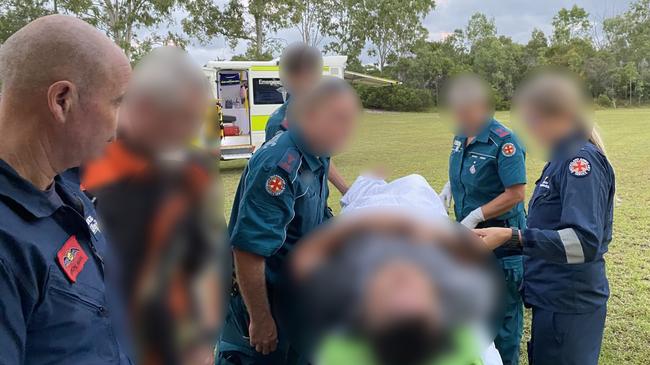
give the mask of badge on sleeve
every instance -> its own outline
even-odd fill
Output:
[[[285,191],[286,187],[286,183],[284,179],[278,175],[272,175],[267,179],[266,186],[266,190],[270,195],[275,196],[279,196]]]
[[[61,268],[72,283],[76,282],[77,277],[83,268],[88,258],[88,257],[78,242],[75,236],[73,234],[65,243],[61,249],[57,252],[57,260]]]
[[[507,143],[502,146],[502,153],[505,157],[509,157],[513,156],[516,152],[516,148],[514,144],[512,143]]]
[[[569,164],[569,172],[573,175],[579,177],[587,176],[590,172],[591,168],[590,163],[586,158],[575,157]]]

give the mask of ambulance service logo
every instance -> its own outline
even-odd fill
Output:
[[[69,280],[74,283],[77,279],[78,274],[81,272],[88,258],[78,242],[75,236],[71,236],[57,253],[57,260],[61,268]]]
[[[569,172],[573,175],[579,177],[587,176],[591,170],[590,162],[586,159],[577,157],[572,160],[569,164]]]
[[[284,192],[286,188],[286,184],[285,180],[281,177],[277,175],[272,175],[267,179],[266,186],[266,190],[270,195],[275,196],[279,196]]]
[[[513,143],[507,143],[502,146],[502,153],[505,157],[509,157],[513,156],[516,152],[516,148]]]

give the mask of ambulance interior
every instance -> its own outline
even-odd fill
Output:
[[[250,108],[248,97],[248,72],[235,70],[223,70],[218,72],[217,77],[217,97],[221,102],[224,124],[224,137],[221,143],[222,147],[232,146],[247,145],[251,145],[251,131]]]

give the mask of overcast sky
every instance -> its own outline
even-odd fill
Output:
[[[526,43],[533,29],[538,28],[550,35],[552,29],[551,22],[554,15],[563,7],[570,7],[575,4],[584,8],[589,12],[593,21],[599,24],[606,18],[619,14],[627,9],[632,0],[436,0],[436,8],[424,19],[424,25],[429,31],[431,39],[438,40],[457,29],[465,27],[470,16],[477,12],[481,12],[494,19],[499,33],[512,37],[516,42]],[[234,54],[242,53],[246,48],[245,44],[241,44],[233,51],[223,41],[219,39],[206,46],[196,45],[189,47],[189,51],[199,63],[204,63],[209,60],[218,59],[228,59]],[[283,31],[281,37],[288,42],[299,40],[300,36],[295,30]],[[363,62],[372,62],[370,58],[364,57]]]

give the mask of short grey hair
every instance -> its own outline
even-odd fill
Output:
[[[128,100],[144,97],[151,98],[162,104],[169,105],[180,99],[181,94],[191,90],[209,94],[209,85],[207,77],[203,72],[200,66],[194,62],[187,52],[180,48],[171,46],[165,46],[154,49],[142,59],[135,67],[127,95]]]
[[[318,72],[322,72],[323,60],[320,50],[303,42],[294,42],[284,49],[279,62],[280,72],[280,76],[284,83],[287,76],[309,71]]]

